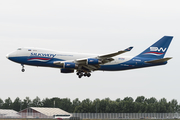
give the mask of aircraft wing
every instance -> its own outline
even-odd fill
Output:
[[[66,66],[64,67],[65,69],[66,67],[67,62],[68,63],[70,67],[71,65],[75,68],[74,69],[85,71],[89,71],[98,70],[96,69],[100,68],[100,64],[104,64],[110,62],[114,60],[112,57],[116,56],[123,53],[130,51],[133,47],[131,47],[127,48],[127,49],[112,53],[98,56],[93,57],[89,58],[85,58],[67,61],[55,61],[54,64],[64,66]],[[67,67],[68,68],[68,65]]]
[[[127,48],[127,49],[112,53],[98,56],[94,57],[96,59],[100,60],[102,63],[101,64],[107,63],[114,60],[112,57],[119,55],[126,52],[131,51],[131,49],[134,47],[131,47]],[[78,62],[76,63],[83,64],[87,62],[87,58],[82,58],[84,59],[78,59],[74,61]]]
[[[124,50],[119,51],[114,53],[102,55],[100,56],[97,56],[102,59],[105,58],[110,58],[118,55],[126,52],[131,51],[131,49],[134,47],[130,47]]]

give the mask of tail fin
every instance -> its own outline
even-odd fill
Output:
[[[170,44],[172,40],[173,36],[165,36],[163,37],[159,40],[144,51],[136,57],[145,57],[158,59],[163,58],[166,52],[167,51]]]

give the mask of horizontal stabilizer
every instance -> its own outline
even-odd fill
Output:
[[[163,63],[173,58],[171,57],[167,58],[164,58],[150,61],[145,61],[145,63],[153,63],[151,64]]]

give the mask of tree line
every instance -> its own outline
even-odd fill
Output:
[[[138,96],[135,100],[131,97],[126,97],[122,100],[119,98],[115,100],[111,100],[110,98],[101,99],[103,100],[97,99],[93,100],[87,99],[81,101],[77,98],[72,101],[68,98],[56,98],[58,97],[50,98],[46,98],[42,100],[38,97],[32,100],[28,97],[22,100],[18,97],[13,101],[9,98],[5,99],[4,102],[1,98],[0,101],[0,109],[12,109],[16,111],[20,111],[28,107],[51,107],[59,108],[66,111],[70,113],[172,113],[179,112],[180,110],[180,104],[179,106],[177,100],[174,99],[168,102],[165,98],[160,99],[159,102],[156,98],[152,97],[150,98],[146,98],[143,96]]]

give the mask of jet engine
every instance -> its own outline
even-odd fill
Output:
[[[61,69],[61,73],[74,73],[74,70],[68,69]]]
[[[77,68],[78,67],[75,63],[71,62],[66,62],[64,63],[63,64],[63,68]]]
[[[92,58],[88,58],[87,61],[88,62],[85,64],[89,65],[93,65],[100,64],[103,63],[98,59]]]

